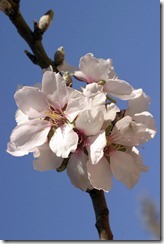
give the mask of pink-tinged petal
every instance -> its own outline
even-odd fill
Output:
[[[81,71],[75,71],[74,73],[74,77],[79,80],[82,81],[90,83],[90,81],[88,77]]]
[[[144,111],[148,111],[150,104],[150,97],[145,94],[142,89],[136,89],[138,90],[134,90],[133,93],[135,97],[132,99],[128,100],[128,108],[125,113],[125,115],[129,115],[132,116],[137,113],[140,113]]]
[[[99,162],[98,164],[94,164],[94,166],[89,160],[87,163],[87,169],[89,177],[89,179],[94,188],[101,190],[101,189],[107,192],[112,189],[112,174],[109,162],[103,157]]]
[[[133,187],[138,181],[140,177],[140,171],[136,165],[133,160],[133,157],[129,154],[125,152],[118,151],[114,151],[110,153],[110,163],[111,169],[113,176],[127,186],[129,189]]]
[[[112,95],[113,96],[121,99],[124,100],[130,99],[134,97],[133,91],[133,87],[127,82],[122,80],[116,79],[109,79],[104,85],[104,91]]]
[[[34,118],[43,116],[46,110],[47,112],[48,108],[48,105],[46,99],[45,94],[41,92],[38,88],[34,87],[23,87],[23,88],[17,91],[14,96],[16,103],[19,109],[25,114],[29,117]]]
[[[58,70],[60,71],[72,73],[78,70],[78,68],[74,66],[70,65],[64,60],[62,64],[58,66],[57,67]]]
[[[33,163],[34,168],[39,171],[44,171],[56,169],[60,166],[63,160],[63,158],[58,157],[54,154],[50,148],[48,143],[46,143],[36,149],[36,153],[35,151],[34,156],[36,158]]]
[[[27,115],[23,113],[20,109],[18,109],[15,114],[15,119],[18,125],[19,124],[20,124],[29,120]]]
[[[49,144],[51,149],[58,157],[67,158],[71,152],[73,152],[76,150],[78,142],[78,135],[73,130],[73,126],[70,124],[64,124],[64,125],[56,129],[55,133],[54,134],[51,139]]]
[[[110,67],[110,60],[98,59],[93,56],[93,54],[89,53],[88,53],[80,59],[79,67],[82,72],[87,76],[87,81],[88,83],[97,82],[101,80],[105,80],[106,81],[108,77],[108,71]]]
[[[33,120],[22,123],[15,128],[12,133],[10,137],[11,144],[12,143],[14,143],[17,150],[25,151],[29,151],[32,149],[45,143],[47,139],[47,136],[51,126],[48,121],[36,119],[37,120]]]
[[[139,154],[139,150],[135,147],[127,147],[127,153],[129,153],[133,158],[134,162],[137,167],[141,172],[144,171],[142,172],[147,172],[149,168],[149,167],[144,165],[143,162],[141,155]]]
[[[42,85],[42,90],[46,95],[47,93],[47,97],[51,103],[54,107],[55,108],[63,108],[67,102],[68,100],[67,96],[68,94],[66,86],[66,83],[62,77],[59,73],[57,74],[53,72],[49,71],[48,71],[43,74]]]
[[[107,143],[105,133],[105,131],[102,131],[97,134],[97,135],[89,137],[88,140],[88,144],[87,149],[89,153],[90,161],[93,163],[91,164],[96,164],[100,161],[104,154],[104,151],[103,151]]]
[[[10,142],[7,144],[7,148],[6,152],[7,152],[13,156],[17,156],[18,157],[23,156],[29,154],[29,151],[22,151],[17,149],[14,143]]]
[[[86,167],[87,157],[82,151],[78,151],[73,154],[70,159],[67,166],[67,173],[73,185],[78,188],[84,191],[85,191],[88,189],[93,189],[92,185],[91,185],[89,180],[88,177],[87,169]]]
[[[88,136],[92,135],[96,135],[100,130],[104,121],[103,115],[103,111],[101,110],[94,109],[92,110],[86,110],[80,113],[77,118],[76,121],[76,128],[78,129],[86,135]]]

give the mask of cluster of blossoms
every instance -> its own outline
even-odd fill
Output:
[[[148,111],[150,103],[150,98],[140,89],[135,90],[128,82],[118,79],[113,67],[110,59],[105,60],[96,58],[90,53],[82,57],[79,64],[79,69],[71,74],[77,79],[86,82],[86,85],[78,90],[66,85],[65,73],[55,73],[51,69],[44,71],[41,88],[25,86],[17,91],[14,96],[18,109],[16,113],[16,118],[17,126],[12,132],[8,145],[7,152],[15,156],[21,156],[26,155],[31,152],[34,156],[34,168],[40,171],[56,169],[59,171],[66,169],[72,183],[77,187],[85,191],[94,188],[109,191],[112,186],[112,177],[115,177],[129,188],[132,188],[138,181],[142,172],[148,171],[148,167],[144,166],[137,146],[146,142],[154,137],[156,132],[155,123],[153,117]],[[126,110],[120,110],[113,101],[110,96],[128,101],[128,106]]]

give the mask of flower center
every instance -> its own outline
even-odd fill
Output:
[[[104,149],[104,152],[105,156],[110,156],[110,152],[115,151],[121,151],[125,152],[126,151],[126,147],[125,146],[120,144],[112,143],[112,138],[111,140],[110,136],[108,136],[106,137],[107,141],[107,145]]]
[[[47,117],[46,115],[45,120],[51,121],[52,125],[55,129],[59,127],[65,123],[66,121],[67,123],[67,118],[66,118],[64,113],[63,113],[62,109],[56,109],[51,106],[50,107],[50,111],[46,112]]]

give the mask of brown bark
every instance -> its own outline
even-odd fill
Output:
[[[41,67],[41,69],[49,67],[51,65],[56,73],[58,70],[53,61],[48,57],[42,44],[42,36],[41,32],[36,32],[35,25],[36,22],[34,22],[34,31],[32,31],[24,19],[19,9],[19,1],[10,0],[10,5],[11,3],[12,8],[9,10],[4,11],[5,13],[10,19],[13,24],[16,28],[21,37],[25,40],[31,49],[33,53],[34,54],[31,54],[27,51],[25,51],[25,52],[30,59],[34,64],[36,64]]]
[[[88,192],[92,200],[93,205],[96,219],[96,223],[95,225],[97,229],[99,235],[99,239],[102,240],[113,240],[113,235],[110,227],[109,220],[109,211],[106,202],[105,198],[104,193],[102,190],[98,190],[94,189],[89,191]]]
[[[32,54],[26,50],[25,52],[26,54],[33,63],[36,64],[42,68],[46,68],[51,65],[56,73],[58,70],[55,64],[47,55],[42,44],[42,35],[40,32],[36,32],[36,22],[34,22],[34,31],[32,31],[24,19],[19,9],[19,5],[20,1],[18,0],[7,0],[11,3],[11,8],[7,9],[3,12],[8,16],[20,35],[27,43],[31,49],[33,53],[34,54]],[[95,225],[99,234],[100,241],[101,240],[113,240],[113,235],[110,228],[109,221],[109,210],[108,210],[105,198],[104,193],[101,189],[100,191],[98,190],[94,189],[87,192],[90,194],[90,195],[93,205],[95,213],[96,219],[96,223]]]

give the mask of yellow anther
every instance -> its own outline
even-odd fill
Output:
[[[101,80],[97,83],[100,85],[103,85],[107,82],[105,80]]]
[[[59,120],[61,117],[62,116],[54,112],[53,113],[48,111],[47,113],[46,111],[46,115],[52,119],[55,120]]]

